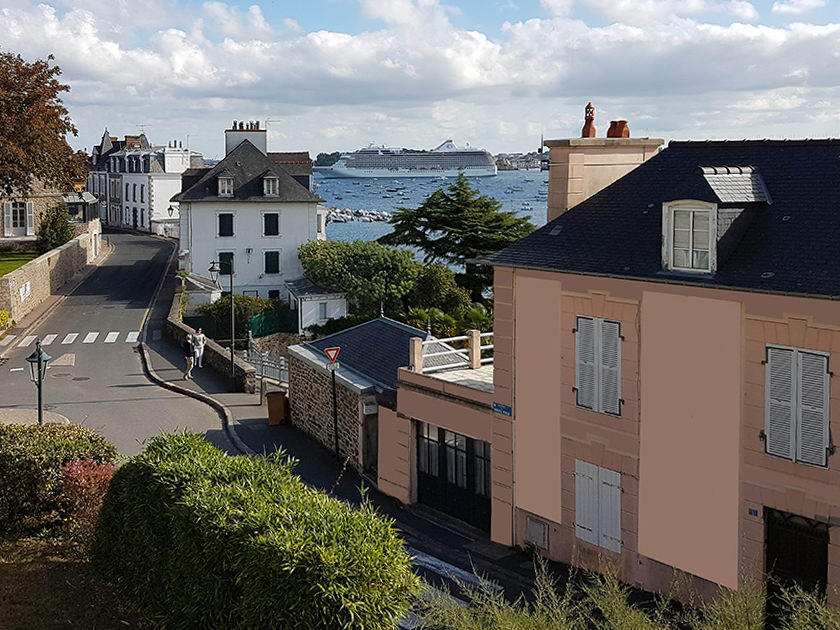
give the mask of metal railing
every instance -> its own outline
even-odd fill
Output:
[[[492,342],[493,332],[481,333],[476,330],[471,330],[465,335],[439,339],[432,337],[423,341],[419,338],[411,340],[419,345],[418,352],[412,352],[411,370],[422,373],[426,373],[454,368],[468,369],[477,369],[482,366],[493,362],[493,355],[482,358],[482,354],[492,353],[494,346]],[[442,363],[435,361],[431,363],[427,360],[438,357],[452,357],[457,359],[452,362]],[[450,343],[466,342],[467,348],[454,348]],[[483,339],[490,339],[491,343],[482,344]]]
[[[271,379],[281,383],[288,383],[289,375],[288,366],[288,362],[285,357],[274,355],[267,351],[261,351],[256,345],[249,330],[249,340],[246,361],[255,368],[257,377]]]

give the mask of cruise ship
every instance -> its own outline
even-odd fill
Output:
[[[497,172],[496,164],[490,153],[483,149],[463,148],[457,147],[452,140],[447,140],[433,150],[419,150],[370,146],[351,153],[346,153],[331,167],[316,169],[325,177],[342,178],[435,177],[456,176],[461,173],[471,177],[495,176]]]

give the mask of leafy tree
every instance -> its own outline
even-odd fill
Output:
[[[437,308],[447,312],[456,313],[471,307],[471,302],[469,293],[457,285],[455,274],[450,268],[441,263],[433,263],[423,267],[417,278],[414,288],[408,297],[409,304],[422,309]]]
[[[459,285],[470,291],[473,301],[482,301],[484,292],[492,285],[492,267],[475,264],[469,261],[500,250],[530,234],[536,228],[527,218],[517,217],[515,213],[501,210],[501,204],[494,199],[481,195],[471,187],[466,177],[462,173],[447,190],[440,189],[431,194],[418,208],[397,209],[390,222],[394,227],[394,231],[380,238],[378,242],[388,245],[405,245],[417,248],[424,253],[424,262],[428,263],[441,261],[464,266],[465,272],[458,275]]]
[[[275,308],[275,301],[243,295],[235,295],[234,304],[234,325],[236,338],[242,338],[247,335],[248,323],[253,316]],[[216,331],[230,331],[230,312],[231,308],[230,295],[225,295],[215,302],[201,305],[196,311],[214,320]]]
[[[60,83],[56,77],[62,73],[59,67],[51,64],[53,57],[28,63],[19,55],[5,52],[0,54],[0,191],[8,196],[25,196],[31,191],[34,179],[39,179],[44,185],[67,191],[71,190],[73,179],[85,179],[87,158],[82,151],[74,152],[65,140],[68,133],[77,134],[77,130],[58,94],[69,90],[69,86]]]
[[[37,248],[40,253],[44,253],[60,246],[66,243],[74,237],[75,233],[74,227],[70,222],[67,206],[63,203],[59,203],[45,211],[42,217],[40,227],[38,233]]]
[[[314,163],[314,166],[330,166],[339,160],[341,156],[341,152],[325,153],[322,152],[318,154]]]
[[[302,245],[298,252],[306,277],[317,284],[346,292],[351,309],[354,314],[367,317],[374,317],[380,313],[380,304],[387,315],[396,316],[403,310],[403,299],[414,287],[415,280],[420,273],[421,267],[411,251],[385,246],[376,242],[358,240],[353,242],[337,241],[311,241]]]

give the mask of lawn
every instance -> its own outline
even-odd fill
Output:
[[[0,251],[0,276],[4,275],[18,268],[38,256],[38,254],[34,252],[8,251]]]
[[[140,630],[151,629],[153,625],[125,602],[112,587],[98,579],[85,558],[71,543],[55,539],[0,537],[0,628],[11,630],[39,629],[44,630],[72,629],[99,630],[131,629]]]

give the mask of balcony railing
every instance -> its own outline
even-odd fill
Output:
[[[492,353],[494,346],[492,342],[493,332],[482,333],[477,330],[469,330],[466,335],[452,337],[440,339],[430,338],[424,341],[419,337],[411,338],[409,370],[419,373],[428,373],[450,369],[478,369],[483,365],[493,363]],[[451,344],[467,345],[459,348]],[[484,343],[487,339],[491,343]]]

